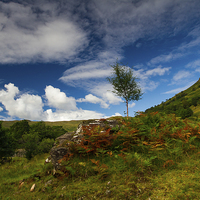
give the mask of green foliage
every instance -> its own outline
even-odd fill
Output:
[[[38,153],[38,146],[40,143],[40,139],[37,133],[32,133],[28,134],[24,134],[22,137],[24,143],[24,147],[26,151],[26,158],[29,159],[30,159]]]
[[[147,114],[139,113],[135,118],[124,118],[120,129],[113,133],[110,129],[104,130],[103,128],[92,126],[85,126],[83,131],[84,137],[81,143],[68,146],[71,153],[67,154],[62,160],[71,163],[75,157],[81,156],[83,158],[91,158],[95,155],[98,160],[91,159],[96,166],[96,170],[100,173],[102,166],[106,165],[106,173],[102,176],[109,176],[109,165],[104,163],[104,159],[108,157],[117,159],[117,166],[115,170],[124,171],[130,169],[132,166],[138,172],[143,173],[149,170],[152,170],[158,167],[168,167],[172,168],[176,166],[174,160],[181,159],[182,155],[194,151],[200,147],[199,143],[200,141],[200,131],[199,124],[188,120],[182,120],[173,115],[165,115],[165,114],[156,112],[156,113]],[[76,176],[71,172],[71,168],[68,168],[68,176]],[[71,164],[70,167],[74,169]]]
[[[194,105],[196,107],[197,106],[199,102],[200,96],[196,96],[194,97],[193,97],[191,101],[191,105]]]
[[[179,112],[179,116],[183,119],[187,118],[193,115],[193,111],[188,107],[189,108],[182,108]]]
[[[200,157],[200,123],[184,119],[177,118],[175,115],[168,115],[156,112],[150,114],[139,113],[133,118],[121,118],[122,123],[119,129],[113,130],[99,127],[89,126],[85,127],[84,132],[85,137],[80,144],[72,143],[68,145],[69,153],[60,160],[61,165],[61,169],[55,172],[50,163],[44,165],[44,161],[47,155],[41,159],[38,155],[29,161],[24,158],[14,158],[12,162],[2,165],[0,171],[0,198],[5,199],[51,199],[79,199],[83,198],[90,199],[173,199],[200,199],[200,186],[199,181],[200,175],[199,171]],[[50,143],[52,139],[43,138],[39,145],[44,146]],[[30,192],[30,188],[36,182],[36,187],[34,192]],[[37,142],[39,136],[31,138]],[[22,186],[20,180],[23,180],[24,184]],[[26,139],[30,139],[31,136]]]
[[[46,138],[44,138],[40,143],[38,147],[38,152],[41,153],[48,153],[52,147],[54,143],[54,139]]]
[[[46,138],[47,134],[47,130],[44,122],[42,121],[38,122],[37,123],[32,125],[31,128],[31,132],[33,133],[37,133],[40,138],[40,140],[44,138]]]
[[[200,81],[199,79],[196,83],[189,88],[177,94],[173,97],[169,99],[168,99],[160,104],[153,107],[149,108],[145,111],[145,113],[158,112],[156,111],[162,112],[168,114],[176,114],[176,116],[181,117],[184,119],[185,118],[192,117],[190,116],[195,115],[198,117],[200,113],[199,111],[200,109]],[[191,111],[192,109],[193,113]]]
[[[41,121],[33,124],[29,127],[29,122],[26,120],[21,120],[23,121],[18,121],[11,126],[10,129],[11,136],[9,142],[10,140],[10,144],[12,144],[13,149],[17,149],[22,148],[26,150],[26,157],[29,159],[38,154],[45,153],[49,152],[49,151],[52,147],[54,143],[55,138],[56,138],[65,133],[67,131],[60,126],[46,126],[45,122]]]
[[[22,135],[30,133],[29,132],[30,128],[29,124],[27,120],[21,120],[23,121],[19,121],[15,123],[10,127],[10,131],[14,140],[16,147],[17,148],[23,148],[23,144]]]
[[[46,126],[46,137],[44,138],[48,138],[55,139],[60,136],[66,133],[66,130],[61,126]]]
[[[14,153],[14,147],[12,141],[12,137],[9,132],[8,129],[6,129],[2,127],[2,122],[0,122],[0,162],[2,162],[4,160],[8,157],[13,155]]]
[[[128,102],[131,101],[138,101],[141,97],[142,95],[141,90],[139,86],[136,81],[136,77],[133,76],[133,72],[129,67],[120,65],[117,61],[116,64],[111,66],[113,69],[113,75],[112,77],[108,77],[107,79],[113,86],[114,90],[113,92],[117,94],[119,97],[123,97],[125,100],[127,108],[127,118],[128,116]]]

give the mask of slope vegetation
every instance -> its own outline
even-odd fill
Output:
[[[135,199],[139,200],[154,199],[167,199],[171,200],[176,199],[184,200],[193,199],[200,199],[200,172],[199,168],[200,164],[200,123],[196,121],[192,121],[188,119],[181,119],[172,114],[168,115],[156,112],[157,113],[145,114],[141,113],[133,118],[121,118],[121,126],[105,130],[100,127],[87,127],[83,133],[84,137],[80,144],[70,143],[63,143],[69,148],[69,152],[60,160],[61,166],[60,170],[55,171],[51,163],[43,164],[48,154],[37,155],[30,160],[23,158],[13,158],[10,162],[0,165],[0,199],[10,199],[14,200],[25,199],[41,199],[45,200],[56,199],[67,199],[71,200],[84,199],[90,200],[91,199]]]
[[[182,119],[187,118],[193,116],[193,118],[196,118],[200,116],[200,78],[197,82],[187,89],[177,94],[173,97],[160,104],[150,108],[145,111],[145,113],[149,113],[159,111],[159,112],[163,112],[167,114],[175,114],[179,117],[184,118]]]

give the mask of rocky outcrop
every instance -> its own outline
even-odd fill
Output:
[[[67,140],[71,140],[74,134],[74,132],[69,132],[65,133],[65,134],[60,136],[57,138],[56,139],[56,143],[53,145],[57,146],[55,145],[61,145]]]
[[[98,126],[106,130],[110,128],[116,127],[118,126],[119,127],[122,125],[116,120],[109,120],[102,119],[98,120],[91,120],[83,121],[83,123],[79,124],[76,131],[74,132],[67,133],[57,138],[56,139],[55,146],[50,150],[51,161],[55,169],[56,170],[60,168],[60,164],[58,161],[63,158],[66,154],[70,153],[69,147],[70,143],[74,143],[79,144],[84,136],[83,133],[83,127],[88,127],[92,128],[93,127]],[[112,134],[112,131],[109,133]]]
[[[60,166],[59,160],[63,158],[68,152],[69,154],[69,152],[68,148],[64,147],[53,147],[50,152],[51,157],[51,161],[53,165],[55,170],[57,170],[61,167]]]

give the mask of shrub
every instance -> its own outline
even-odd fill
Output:
[[[30,128],[29,124],[27,120],[21,120],[23,121],[19,121],[15,123],[10,127],[10,131],[15,142],[16,148],[23,148],[23,144],[22,135],[30,133],[29,132]]]
[[[38,153],[38,147],[39,143],[40,143],[38,134],[36,133],[32,133],[28,134],[24,134],[22,137],[22,138],[24,142],[24,147],[26,151],[26,158],[30,160],[30,159]]]
[[[15,150],[12,143],[13,141],[12,137],[9,133],[8,130],[3,128],[2,126],[2,122],[0,122],[0,163],[4,157],[5,158],[6,158],[13,155],[14,154],[14,150]]]
[[[46,138],[44,138],[40,143],[38,147],[38,153],[48,153],[52,147],[54,143],[54,139]]]
[[[40,139],[41,140],[46,137],[47,133],[47,130],[44,122],[43,121],[39,121],[41,122],[38,122],[32,125],[31,127],[31,131],[33,134],[33,132],[38,134],[38,135]]]
[[[179,116],[183,119],[187,118],[193,115],[193,110],[192,112],[191,108],[187,107],[189,108],[182,108],[179,113]]]

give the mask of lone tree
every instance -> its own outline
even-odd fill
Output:
[[[129,67],[121,65],[120,65],[117,61],[115,65],[110,65],[113,69],[113,73],[111,77],[107,77],[107,80],[112,84],[114,89],[112,92],[125,99],[125,101],[127,109],[127,118],[128,116],[128,105],[129,101],[138,101],[142,95],[141,90],[136,81],[137,78],[133,76],[133,71]]]

